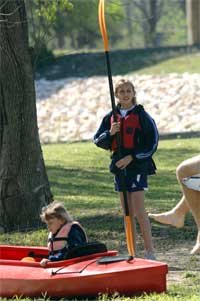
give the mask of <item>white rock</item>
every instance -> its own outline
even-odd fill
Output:
[[[91,139],[99,126],[104,115],[111,110],[109,87],[107,77],[96,76],[89,78],[71,78],[53,81],[43,79],[36,81],[37,109],[40,138],[42,143],[64,142]],[[129,75],[125,77],[135,84],[137,95],[137,101],[142,104],[149,113],[156,121],[160,134],[187,131],[200,131],[200,74],[193,74],[185,73],[181,75],[173,73],[165,76],[143,75]],[[122,77],[114,75],[113,80],[114,83]]]

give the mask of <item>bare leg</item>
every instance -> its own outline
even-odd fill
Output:
[[[157,214],[148,214],[150,218],[152,218],[157,221],[163,224],[168,224],[176,227],[179,228],[183,227],[184,223],[184,219],[186,214],[189,210],[189,208],[187,204],[184,196],[182,196],[182,197],[178,204],[173,208],[169,211],[163,213]]]
[[[196,244],[195,245],[191,252],[191,254],[195,254],[200,252],[200,191],[196,191],[188,188],[182,183],[182,179],[193,175],[199,173],[200,169],[200,156],[196,156],[183,162],[178,166],[177,171],[177,177],[182,187],[183,193],[184,193],[187,204],[191,211],[195,221],[197,225],[198,232]]]
[[[200,173],[200,156],[197,156],[190,159],[184,161],[178,166],[176,172],[177,178],[182,188],[183,193],[183,197],[179,202],[172,210],[159,214],[149,214],[149,218],[150,217],[161,223],[168,224],[178,227],[182,227],[184,223],[184,218],[186,213],[190,210],[192,214],[197,225],[198,234],[197,235],[197,239],[196,243],[191,252],[193,254],[200,253],[200,191],[196,191],[188,188],[183,184],[182,180],[187,177]]]

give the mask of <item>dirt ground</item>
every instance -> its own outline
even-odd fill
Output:
[[[154,237],[154,241],[156,260],[166,263],[168,265],[167,284],[175,284],[180,283],[186,278],[188,274],[195,274],[197,273],[200,277],[200,254],[196,255],[189,255],[191,250],[195,244],[195,240],[185,239],[184,241],[181,236],[180,240],[180,233],[177,232],[177,237],[169,238],[170,234],[163,236]],[[137,235],[137,257],[143,258],[144,254],[143,247],[143,241],[141,240],[141,236]],[[123,242],[120,249],[120,253],[126,254],[127,250]],[[166,230],[167,232],[167,226]]]
[[[192,256],[190,254],[191,249],[194,244],[194,241],[189,244],[188,240],[187,242],[178,243],[173,246],[166,248],[168,249],[159,250],[156,253],[157,260],[164,262],[168,264],[169,271],[167,276],[167,280],[168,284],[177,283],[182,282],[184,278],[185,278],[187,273],[198,273],[200,276],[200,254]]]
[[[167,263],[169,272],[168,271],[167,280],[168,284],[173,284],[182,282],[188,275],[193,274],[198,274],[200,278],[200,254],[191,256],[190,253],[196,242],[196,235],[197,233],[195,224],[190,219],[186,221],[185,227],[178,229],[174,227],[170,227],[166,225],[162,225],[154,223],[152,229],[156,260]],[[143,248],[144,250],[143,242],[140,235],[137,231],[137,243],[138,257],[143,258]],[[156,226],[159,225],[159,227]]]

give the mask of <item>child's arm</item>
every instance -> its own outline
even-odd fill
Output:
[[[95,135],[93,140],[96,146],[97,145],[99,147],[107,150],[111,149],[112,135],[111,137],[110,130],[110,113],[103,118],[103,119],[100,126]]]
[[[133,158],[137,160],[144,160],[149,158],[153,155],[156,150],[158,145],[159,137],[158,131],[155,122],[152,118],[147,112],[143,111],[140,115],[141,131],[139,142],[136,147],[134,151],[132,153]]]
[[[50,254],[49,259],[51,262],[64,260],[66,256],[66,254],[68,250],[68,249],[69,248],[65,247],[57,253],[55,254],[57,255],[51,255]]]
[[[44,258],[40,261],[40,265],[43,267],[46,267],[48,262],[50,262],[50,260],[46,258]]]
[[[116,166],[120,169],[125,169],[133,160],[133,159],[132,155],[128,155],[124,157],[116,162]]]
[[[40,264],[42,267],[46,267],[48,263],[48,262],[52,262],[64,260],[67,252],[67,248],[64,248],[55,255],[50,255],[48,259],[47,258],[43,258],[40,262]]]

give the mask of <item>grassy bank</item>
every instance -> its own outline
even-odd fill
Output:
[[[160,48],[138,49],[133,49],[110,51],[110,58],[113,75],[125,75],[129,73],[168,74],[166,73],[180,73],[184,72],[195,73],[200,73],[200,53],[198,48],[189,48],[184,46],[182,47],[166,47]],[[44,77],[50,80],[54,80],[62,78],[73,77],[106,76],[105,54],[102,48],[102,52],[94,52],[76,53],[65,55],[57,55],[52,62],[40,68],[37,68],[37,77]]]
[[[117,249],[121,253],[126,253],[126,246],[122,215],[117,195],[113,189],[113,177],[108,171],[109,157],[109,153],[98,148],[89,142],[82,142],[59,145],[44,145],[43,149],[47,170],[53,193],[56,199],[64,202],[70,213],[84,225],[91,241],[98,240],[105,242],[109,249]],[[131,299],[127,298],[120,298],[120,300],[173,301],[179,300],[184,301],[197,301],[200,297],[199,285],[200,281],[200,274],[199,270],[200,260],[199,256],[190,257],[188,254],[195,242],[196,236],[196,227],[192,217],[189,213],[186,219],[184,229],[177,229],[156,223],[152,221],[152,229],[154,242],[158,260],[164,261],[168,263],[170,272],[180,272],[178,281],[168,281],[168,290],[166,294],[143,296]],[[176,180],[175,171],[177,165],[183,160],[199,153],[199,138],[187,139],[164,140],[160,141],[159,148],[155,156],[155,160],[158,168],[157,174],[149,179],[149,190],[146,194],[146,207],[149,212],[159,212],[170,209],[180,199],[181,195],[180,189]],[[20,233],[1,234],[0,239],[1,243],[24,245],[46,245],[47,231],[44,227],[35,231]],[[141,239],[138,224],[137,227],[137,246],[138,256],[143,256],[143,243]],[[108,297],[102,295],[101,300],[108,300]],[[119,297],[114,297],[110,300],[119,300]]]

